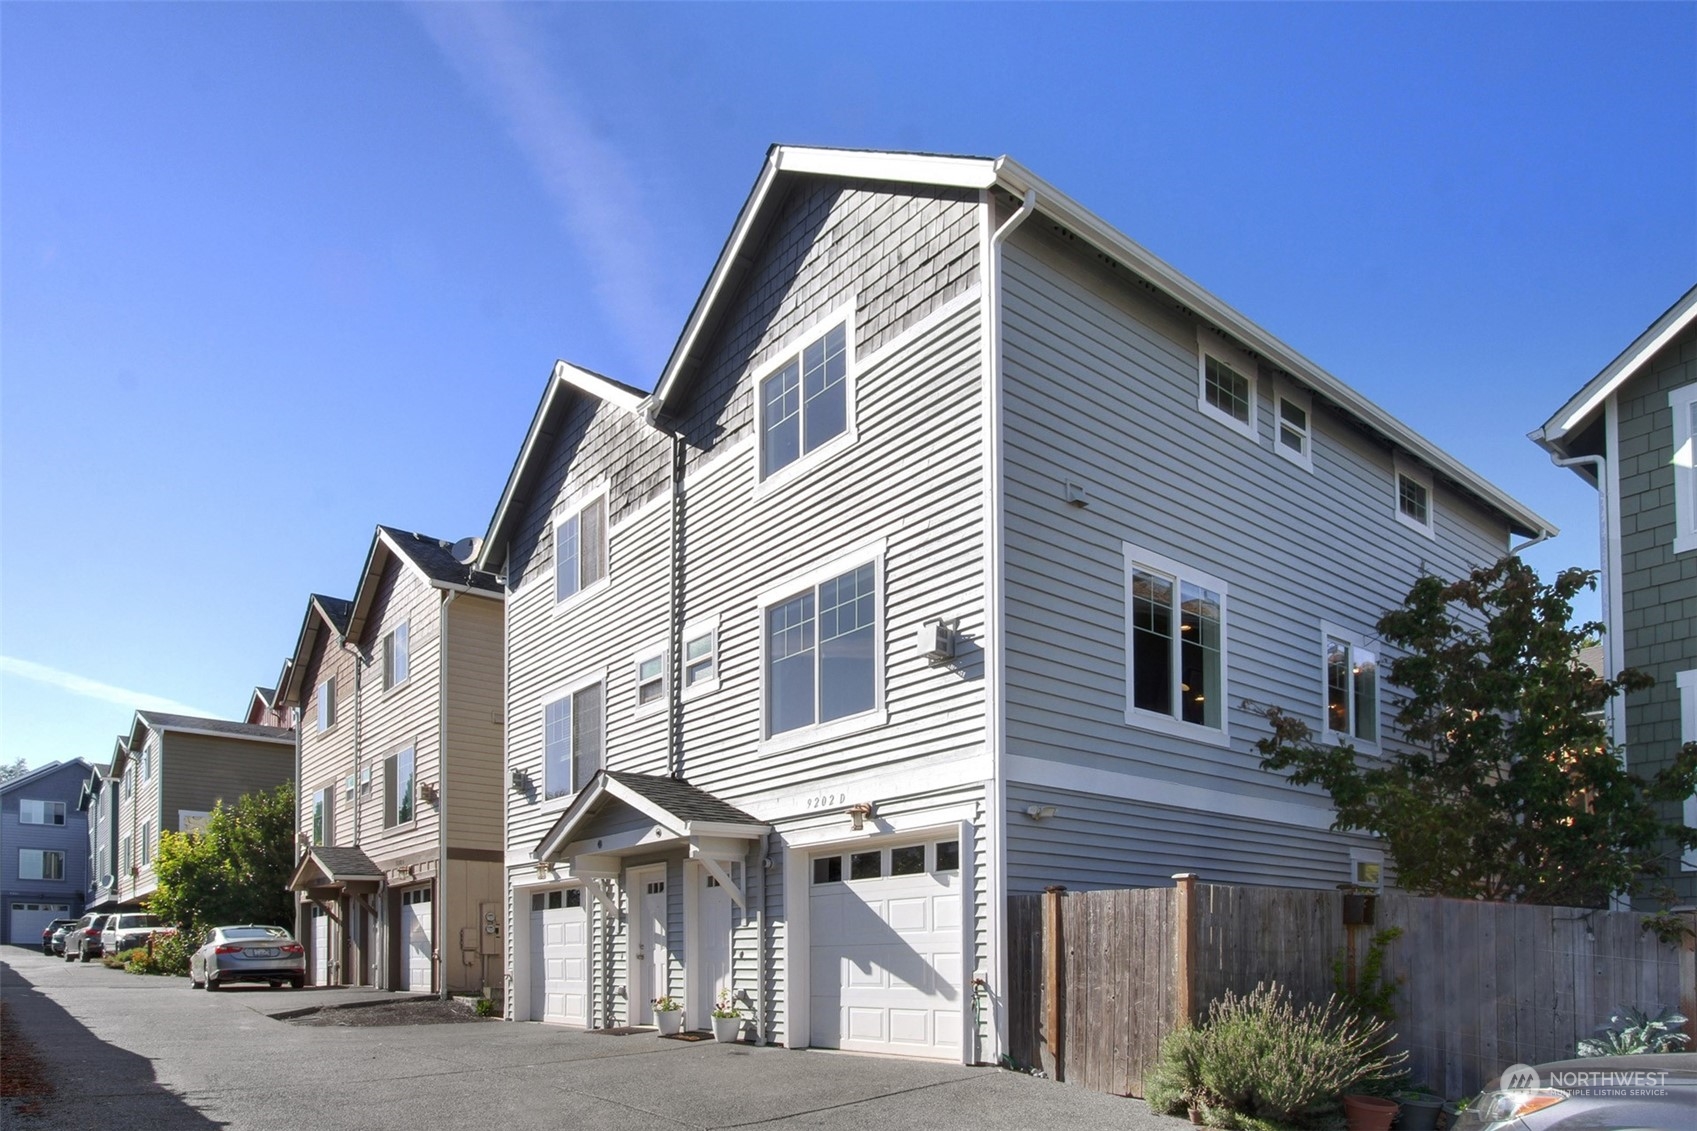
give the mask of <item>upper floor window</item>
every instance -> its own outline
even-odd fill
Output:
[[[1676,512],[1674,552],[1680,553],[1697,550],[1697,382],[1669,392],[1669,403],[1672,410],[1674,489],[1674,501]]]
[[[560,603],[588,589],[607,575],[607,502],[604,493],[573,510],[557,515],[554,521],[554,552],[556,599]]]
[[[311,840],[314,845],[323,845],[329,843],[333,838],[332,810],[333,794],[331,789],[323,788],[313,794],[311,800]]]
[[[55,850],[19,849],[19,879],[24,880],[62,880],[64,876],[64,852]]]
[[[1223,582],[1128,544],[1124,545],[1127,590],[1128,722],[1220,741],[1226,733],[1226,586]]]
[[[335,680],[332,676],[318,685],[316,693],[316,731],[320,733],[327,731],[336,724],[336,691]]]
[[[151,780],[155,749],[154,745],[150,742],[142,751],[139,760],[141,779],[144,783]]]
[[[1378,743],[1379,705],[1377,661],[1375,654],[1358,640],[1327,624],[1323,627],[1324,699],[1324,740],[1333,743],[1353,740],[1368,744]]]
[[[132,838],[127,835],[121,838],[120,849],[120,867],[123,872],[130,872],[132,868]]]
[[[132,765],[132,771],[124,775],[123,780],[122,796],[127,797],[133,796],[136,773]]]
[[[409,637],[409,622],[402,622],[382,638],[382,666],[383,686],[386,691],[408,679],[409,665],[408,653]]]
[[[66,818],[66,807],[64,802],[21,799],[19,805],[19,821],[23,824],[64,826]]]
[[[1254,359],[1210,330],[1198,328],[1198,376],[1199,408],[1253,440],[1258,438],[1256,381],[1257,367]]]
[[[1384,881],[1383,866],[1384,853],[1380,850],[1372,849],[1352,848],[1350,852],[1351,882],[1356,886],[1382,890]]]
[[[415,770],[415,751],[409,746],[386,758],[384,764],[385,787],[384,806],[384,824],[386,828],[411,822],[415,816],[416,777]]]
[[[766,729],[768,736],[870,712],[879,706],[880,634],[877,562],[870,561],[825,578],[788,597],[767,604],[765,615]]]
[[[1396,516],[1398,521],[1430,537],[1435,535],[1433,480],[1429,472],[1410,461],[1405,460],[1398,454],[1393,461]]]
[[[1311,398],[1308,394],[1280,381],[1275,399],[1276,411],[1274,423],[1274,448],[1279,455],[1306,468],[1312,468],[1312,431]]]
[[[654,708],[666,702],[667,667],[664,647],[657,647],[637,656],[635,661],[636,697],[638,710]]]
[[[761,479],[765,479],[821,449],[834,440],[849,433],[852,396],[849,360],[853,352],[847,316],[825,322],[795,349],[779,358],[757,382]]]
[[[717,622],[707,624],[686,626],[683,636],[683,693],[687,695],[705,691],[717,686],[718,680],[717,657]]]
[[[139,862],[142,866],[149,865],[151,860],[151,850],[153,838],[153,832],[151,822],[144,822],[140,827],[139,850],[140,857]]]
[[[544,704],[544,798],[560,797],[581,790],[601,767],[603,743],[603,684],[599,680],[576,687]]]

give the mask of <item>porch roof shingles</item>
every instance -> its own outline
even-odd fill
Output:
[[[692,837],[708,830],[694,827],[711,825],[714,835],[752,836],[769,828],[762,821],[680,778],[601,770],[586,784],[539,841],[532,855],[541,862],[554,858],[596,815],[608,801],[637,810],[679,837]]]
[[[607,777],[636,792],[685,822],[705,822],[758,825],[763,822],[682,779],[624,772],[607,771]]]
[[[314,873],[322,877],[324,884],[333,885],[365,881],[381,881],[384,873],[359,847],[351,847],[318,845],[310,847],[303,855],[298,863],[289,885],[291,890],[300,891],[312,886]]]

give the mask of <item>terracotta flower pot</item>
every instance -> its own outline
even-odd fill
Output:
[[[1344,1100],[1346,1120],[1348,1131],[1389,1131],[1400,1107],[1395,1101],[1378,1097],[1359,1095],[1345,1095]]]

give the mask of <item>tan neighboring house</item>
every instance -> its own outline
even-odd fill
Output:
[[[121,908],[141,906],[158,886],[154,869],[161,829],[188,831],[201,827],[218,803],[233,804],[243,795],[280,786],[293,778],[294,733],[285,728],[138,710],[128,735],[119,741],[103,789],[118,791],[112,807],[112,838],[116,844],[116,863],[111,884],[96,889],[102,903]]]
[[[309,979],[316,985],[366,985],[399,990],[477,992],[501,979],[503,901],[502,748],[503,592],[497,577],[465,564],[476,548],[379,525],[352,602],[312,596],[288,675],[275,700],[279,710],[299,708],[299,862],[290,885],[300,896],[299,934],[309,948]]]
[[[250,724],[289,728],[294,724],[289,712],[277,700],[277,693],[274,688],[262,687],[255,687],[250,697],[244,721]],[[288,668],[286,664],[279,684],[287,678]]]

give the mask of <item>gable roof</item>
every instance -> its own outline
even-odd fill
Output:
[[[1529,438],[1554,454],[1567,455],[1565,439],[1583,428],[1608,398],[1633,376],[1667,343],[1697,319],[1697,285],[1694,285],[1636,338],[1627,347],[1562,405],[1542,426],[1529,434]]]
[[[702,362],[713,331],[756,258],[748,250],[757,244],[781,206],[785,183],[802,176],[1006,192],[1015,199],[1031,197],[1034,209],[1116,263],[1166,293],[1171,299],[1286,372],[1397,449],[1421,461],[1447,481],[1501,516],[1515,533],[1532,536],[1556,533],[1557,528],[1334,376],[1312,362],[1008,156],[991,158],[774,145],[690,314],[647,406],[651,416],[676,403]]]
[[[584,825],[606,799],[616,800],[639,812],[676,835],[686,837],[702,833],[754,836],[767,832],[770,826],[680,778],[602,770],[595,775],[543,836],[533,854],[539,860],[546,860],[570,843],[573,833]]]
[[[300,891],[312,886],[314,877],[319,877],[324,884],[339,885],[351,882],[381,882],[385,873],[360,848],[318,845],[309,847],[303,854],[289,881],[289,890]]]
[[[300,703],[301,683],[305,676],[309,658],[320,637],[327,630],[339,639],[346,636],[352,605],[351,601],[311,593],[293,655],[286,660],[277,690],[277,701],[284,705]]]
[[[526,503],[548,456],[549,442],[557,435],[566,411],[575,396],[589,396],[600,400],[646,422],[647,395],[634,387],[558,359],[554,365],[499,500],[475,564],[479,570],[491,571],[499,567],[499,555]]]
[[[475,568],[475,563],[463,563],[454,555],[455,544],[421,534],[383,525],[377,525],[343,631],[344,638],[357,641],[361,639],[387,563],[393,560],[412,570],[431,587],[498,599],[505,595],[497,575]]]
[[[268,742],[293,745],[294,730],[233,721],[147,711],[137,711],[131,729],[128,746],[132,752],[144,741],[142,736],[145,730],[157,733],[175,732],[259,740]]]
[[[78,758],[67,761],[54,761],[0,783],[0,792],[9,792],[67,769],[80,767],[79,779],[85,780],[92,767],[82,759]]]

